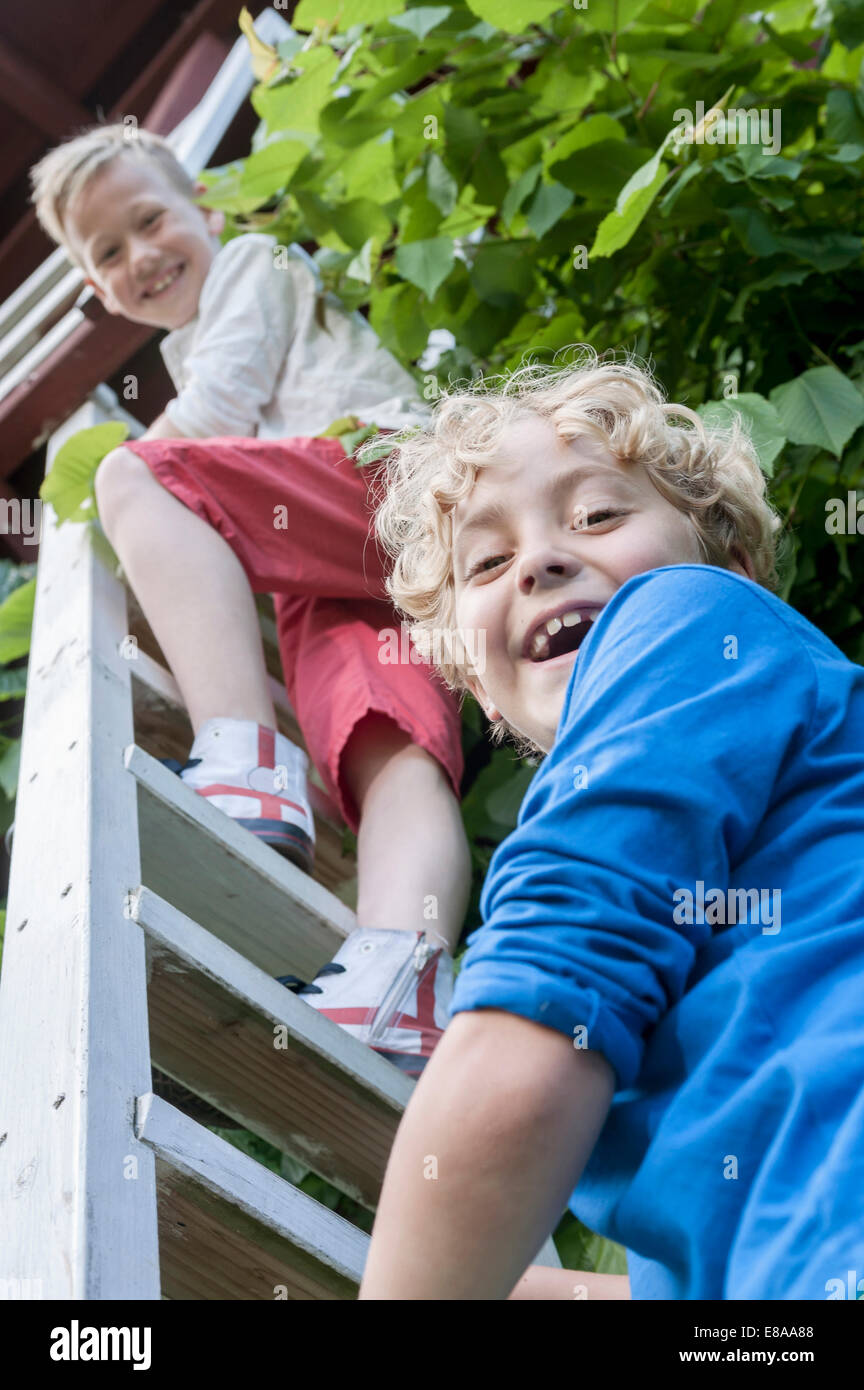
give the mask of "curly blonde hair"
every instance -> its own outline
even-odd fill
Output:
[[[411,640],[427,660],[436,634],[434,665],[449,688],[465,696],[468,676],[476,676],[468,653],[457,640],[453,562],[453,516],[456,505],[470,494],[481,469],[489,465],[507,426],[529,414],[549,421],[565,443],[587,435],[602,444],[623,464],[642,463],[657,491],[692,520],[705,563],[729,569],[736,546],[749,554],[758,584],[777,590],[778,532],[782,522],[766,496],[766,481],[744,422],[734,410],[729,427],[707,427],[699,415],[685,405],[668,403],[650,368],[631,352],[619,363],[611,352],[600,356],[589,345],[577,345],[578,359],[565,367],[527,362],[508,376],[478,378],[442,392],[427,424],[394,434],[385,441],[390,451],[374,470],[374,487],[382,499],[375,512],[375,532],[393,563],[386,587],[397,609],[408,617]],[[522,754],[539,751],[502,719],[490,731],[494,743],[510,735]],[[361,466],[381,455],[382,441],[371,440],[357,452]],[[453,633],[453,642],[440,643],[440,633]]]

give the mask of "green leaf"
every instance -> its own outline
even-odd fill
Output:
[[[542,172],[543,164],[537,161],[524,171],[508,190],[501,206],[501,218],[509,226],[525,200],[533,191]]]
[[[382,244],[389,238],[391,231],[390,219],[377,203],[367,197],[335,205],[331,210],[330,217],[332,228],[344,244],[354,250],[360,250],[370,238]]]
[[[554,1233],[555,1246],[564,1268],[591,1273],[600,1273],[626,1275],[628,1272],[625,1249],[613,1242],[592,1232],[571,1213],[567,1212]]]
[[[422,353],[428,340],[429,331],[420,310],[422,300],[421,291],[414,285],[403,281],[388,286],[373,296],[370,312],[370,324],[386,348],[403,361],[413,361]]]
[[[697,411],[707,426],[729,428],[736,411],[742,417],[742,421],[750,436],[757,453],[762,470],[769,478],[773,473],[773,462],[786,444],[786,435],[778,413],[773,404],[757,393],[744,393],[732,398],[708,402],[700,406]]]
[[[36,577],[11,592],[0,606],[0,664],[4,665],[25,656],[29,651],[35,599]]]
[[[333,22],[335,31],[343,33],[356,25],[371,25],[403,11],[406,6],[406,0],[301,0],[291,19],[292,28],[310,32],[319,20]]]
[[[834,368],[826,365],[809,370],[796,379],[778,386],[771,391],[770,398],[777,411],[788,438],[792,443],[816,445],[826,449],[839,458],[846,444],[864,420],[864,398],[848,378]]]
[[[36,570],[35,563],[20,563],[9,558],[0,558],[0,604],[15,590],[35,576]]]
[[[492,819],[507,829],[515,828],[517,821],[519,810],[537,769],[523,764],[516,768],[503,784],[492,790],[486,798],[485,805],[487,812]]]
[[[800,268],[779,270],[742,288],[727,316],[727,321],[731,323],[740,323],[744,321],[744,311],[751,296],[776,288],[781,288],[791,284],[800,285],[814,272],[809,267],[798,267]]]
[[[408,30],[421,40],[434,28],[452,14],[452,7],[430,6],[420,6],[390,19],[391,24],[396,28]]]
[[[251,100],[256,112],[265,123],[269,133],[313,132],[317,130],[320,111],[333,95],[333,82],[338,64],[338,56],[328,47],[324,46],[296,55],[294,62],[303,65],[300,74],[273,86],[258,86],[253,91]]]
[[[561,0],[467,0],[468,6],[478,17],[497,29],[514,34],[522,34],[530,24],[540,24],[561,7]]]
[[[604,34],[621,33],[632,24],[649,4],[649,0],[586,0],[585,9],[577,11],[580,23],[590,30],[596,30]]]
[[[841,89],[836,88],[829,91],[826,101],[826,132],[827,138],[841,145],[847,143],[864,144],[864,121],[852,93]]]
[[[345,271],[346,276],[360,281],[366,284],[372,283],[372,271],[371,260],[373,244],[373,238],[370,237],[364,244],[359,252],[348,264]]]
[[[8,745],[0,756],[0,787],[9,801],[14,798],[16,793],[18,780],[20,763],[21,743],[20,739],[13,739]]]
[[[422,290],[430,300],[434,298],[438,289],[450,273],[454,263],[454,243],[451,237],[436,237],[408,243],[397,249],[395,259],[397,269],[404,278]]]
[[[378,137],[354,149],[348,160],[340,150],[339,171],[343,179],[346,200],[361,197],[371,198],[381,206],[399,197],[401,190],[395,174],[393,141]]]
[[[658,205],[658,211],[663,217],[668,216],[680,195],[691,181],[703,172],[703,166],[697,162],[693,162],[682,171],[673,181],[668,193],[661,199]]]
[[[250,211],[267,202],[278,192],[286,187],[308,152],[308,146],[303,142],[292,139],[281,139],[272,142],[246,159],[238,184],[237,193],[243,204],[244,210]]]
[[[544,165],[554,172],[554,166],[578,151],[605,140],[626,140],[626,131],[620,122],[605,114],[599,113],[589,117],[562,136],[544,155]]]
[[[11,699],[20,699],[24,697],[26,689],[27,668],[16,668],[14,669],[0,670],[0,701]]]
[[[541,184],[526,216],[527,223],[538,239],[542,239],[572,205],[575,199],[575,193],[558,182],[550,182]]]
[[[655,170],[650,182],[632,191],[626,202],[622,202],[623,194],[633,185],[633,179],[622,191],[615,209],[605,217],[598,228],[594,244],[589,253],[589,258],[609,256],[629,243],[644,218],[668,174],[667,166],[659,161],[659,153],[642,168],[647,171],[651,167]]]
[[[534,257],[536,250],[532,244],[513,241],[489,240],[478,247],[471,270],[471,280],[480,301],[498,308],[519,311],[531,289],[534,281]]]
[[[472,185],[468,184],[461,191],[455,208],[440,224],[437,229],[438,234],[450,236],[454,238],[465,237],[478,228],[484,226],[496,211],[495,206],[476,202],[474,198],[474,190]]]
[[[459,191],[458,186],[439,155],[433,151],[429,156],[426,174],[426,182],[429,198],[445,216],[450,214],[455,207]]]
[[[103,458],[126,439],[129,428],[122,422],[108,422],[78,432],[65,442],[57,452],[52,466],[39,489],[40,497],[54,507],[60,525],[66,520],[79,521],[90,520],[97,514],[93,497],[93,477]]]

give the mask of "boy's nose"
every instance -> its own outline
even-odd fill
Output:
[[[134,239],[130,242],[129,251],[129,262],[134,274],[139,280],[143,280],[157,269],[160,259],[160,253],[151,245],[144,241]]]
[[[540,589],[558,587],[565,580],[577,575],[583,567],[583,562],[574,555],[556,546],[547,544],[536,547],[524,554],[518,568],[518,580],[520,588],[527,593],[536,587]]]

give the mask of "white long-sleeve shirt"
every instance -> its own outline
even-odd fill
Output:
[[[300,246],[280,247],[273,236],[251,233],[236,237],[217,252],[203,285],[196,318],[165,336],[159,347],[178,394],[163,413],[185,437],[250,436],[280,438],[317,435],[338,419],[350,414],[367,423],[398,428],[422,422],[429,414],[412,377],[381,344],[360,312],[348,313],[332,293],[321,298],[326,331],[316,319],[316,301],[322,289],[317,265]]]

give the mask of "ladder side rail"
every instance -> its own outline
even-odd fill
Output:
[[[45,507],[39,562],[0,996],[0,1228],[0,1293],[20,1298],[22,1283],[39,1297],[54,1299],[158,1299],[160,1295],[154,1158],[133,1131],[135,1098],[151,1088],[145,941],[139,926],[124,915],[125,896],[141,882],[135,785],[125,772],[122,752],[132,738],[131,676],[118,648],[127,630],[125,591],[105,559],[106,542],[95,527],[57,523],[52,509]],[[105,420],[107,413],[89,401],[50,440],[49,461],[70,433]]]

